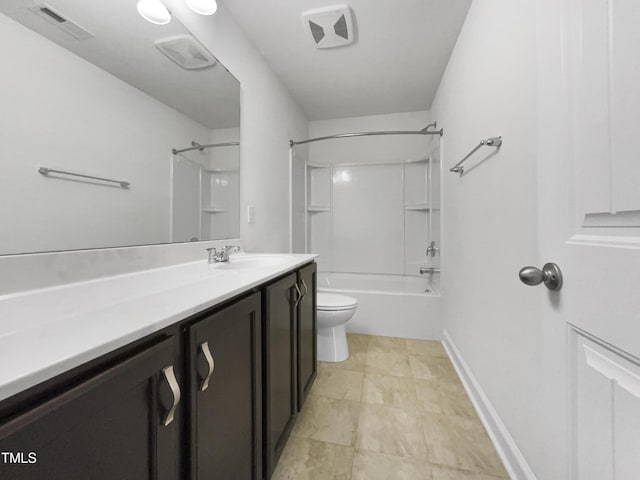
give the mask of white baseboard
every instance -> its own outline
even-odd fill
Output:
[[[446,330],[443,330],[443,344],[474,406],[498,453],[508,473],[513,480],[536,480],[535,475],[496,411]]]

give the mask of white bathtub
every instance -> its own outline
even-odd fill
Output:
[[[440,314],[441,300],[438,288],[438,278],[391,275],[318,272],[318,291],[348,295],[358,300],[358,308],[355,315],[346,325],[347,331],[374,335],[429,339],[440,339],[442,327]]]

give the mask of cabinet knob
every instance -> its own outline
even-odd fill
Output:
[[[208,372],[202,381],[200,387],[200,391],[205,391],[208,389],[210,380],[215,368],[215,362],[212,355],[207,341],[200,344],[200,349],[207,363],[208,367]]]

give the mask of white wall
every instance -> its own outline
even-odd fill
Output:
[[[2,148],[0,152],[2,202],[0,208],[0,250],[1,254],[158,243],[169,241],[170,149],[186,145],[192,139],[206,141],[211,133],[208,129],[5,16],[0,14],[0,43],[3,47],[3,60],[7,65],[2,74],[0,130]],[[133,184],[128,190],[111,186],[100,186],[84,182],[42,177],[37,171],[40,166],[129,181]]]
[[[295,253],[306,253],[305,219],[306,215],[305,178],[305,165],[308,158],[309,150],[308,144],[304,144],[293,147],[290,152],[291,158],[291,176],[292,180],[291,203],[291,251]],[[301,138],[296,138],[296,140],[301,140]]]
[[[518,271],[524,265],[538,265],[536,138],[536,59],[535,2],[524,0],[474,0],[432,107],[433,116],[444,128],[444,225],[442,279],[445,332],[459,351],[534,472],[544,479],[542,416],[540,405],[542,395],[540,377],[541,335],[537,297],[518,281]],[[504,136],[504,144],[497,155],[487,158],[494,149],[484,148],[468,161],[464,176],[449,173],[448,169],[483,139],[498,135]]]
[[[216,15],[206,17],[192,13],[182,0],[166,0],[166,5],[180,20],[241,82],[242,107],[241,112],[241,220],[240,233],[247,251],[280,252],[289,251],[289,140],[308,137],[308,123],[303,113],[280,81],[234,21],[221,1]],[[255,206],[255,224],[247,224],[247,206]]]

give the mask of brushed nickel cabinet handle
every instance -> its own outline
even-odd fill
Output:
[[[297,281],[294,285],[294,287],[298,295],[294,305],[294,308],[298,308],[297,307],[303,296],[301,291],[297,283]]]
[[[162,368],[162,372],[171,390],[173,397],[173,401],[172,405],[168,411],[163,421],[163,426],[168,426],[173,422],[174,418],[175,412],[181,400],[181,391],[172,365]]]
[[[306,295],[308,292],[309,291],[305,281],[303,278],[301,281],[304,288],[304,295],[303,293],[302,297],[306,296]]]
[[[208,373],[202,381],[200,387],[200,391],[206,391],[209,386],[209,382],[215,368],[215,362],[212,355],[207,341],[200,344],[200,348],[203,355],[208,365]]]

